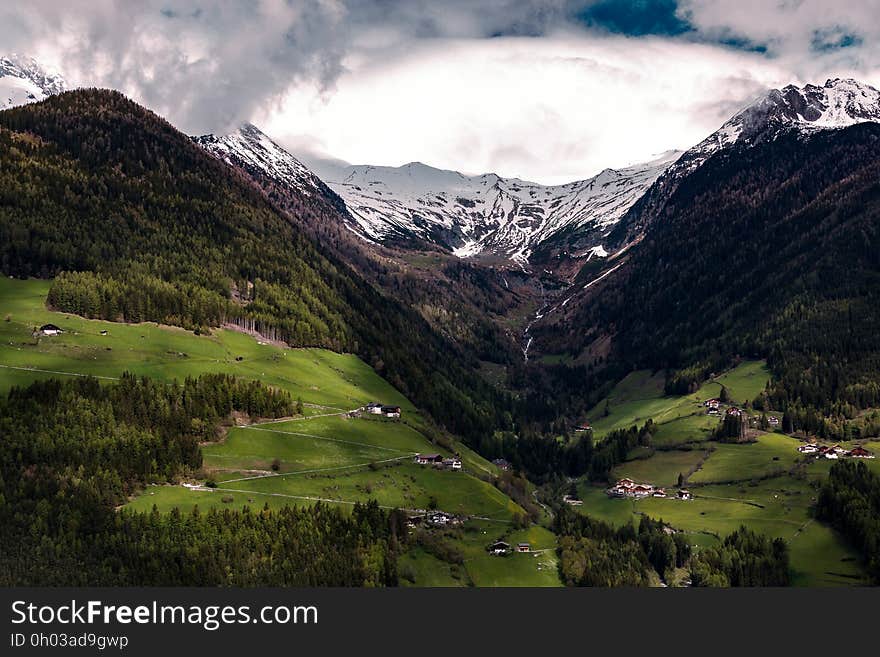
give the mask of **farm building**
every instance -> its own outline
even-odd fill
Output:
[[[527,553],[531,551],[530,547],[530,543],[522,542],[517,544],[516,551],[520,553]]]
[[[61,334],[64,332],[61,328],[53,324],[45,324],[39,328],[39,334],[45,336],[53,336]]]
[[[720,400],[712,398],[704,402],[705,407],[711,410],[718,410],[720,406]]]
[[[770,416],[768,420],[769,424],[772,426],[777,426],[781,423],[780,422],[779,418],[775,416]]]
[[[830,446],[819,448],[819,454],[825,458],[834,460],[842,457],[849,456],[849,452],[839,445]]]
[[[511,464],[506,460],[502,458],[497,458],[492,461],[492,463],[501,469],[506,471],[511,469]]]
[[[562,498],[564,503],[573,506],[581,506],[584,502],[581,500],[566,494]]]
[[[578,432],[585,432],[593,430],[590,424],[591,423],[585,423],[578,425],[575,427],[575,431]]]
[[[605,492],[611,497],[620,497],[643,498],[651,496],[661,497],[665,497],[665,491],[650,484],[645,484],[637,483],[627,477],[620,480]]]
[[[442,459],[442,467],[453,470],[461,470],[462,466],[461,460],[456,457],[452,458]]]
[[[816,444],[812,443],[802,445],[798,446],[797,451],[803,454],[817,454],[820,450],[820,446]]]
[[[365,409],[367,413],[378,415],[382,414],[382,405],[377,402],[371,402],[366,405]]]
[[[414,457],[414,462],[421,465],[434,464],[442,464],[443,460],[442,455],[438,454],[419,454]]]
[[[380,413],[386,417],[393,418],[401,418],[401,408],[398,406],[380,406]]]
[[[849,456],[855,458],[864,458],[873,459],[874,456],[871,452],[860,446],[856,446],[849,452]]]
[[[491,554],[498,555],[502,555],[507,554],[510,550],[510,545],[504,541],[499,540],[495,542],[489,546],[488,550]]]
[[[690,500],[692,496],[689,490],[685,489],[680,489],[677,493],[677,498],[681,500]]]
[[[433,526],[443,526],[459,524],[462,521],[454,515],[443,511],[431,511],[426,516],[426,523]]]

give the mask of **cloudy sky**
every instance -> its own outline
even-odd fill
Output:
[[[116,87],[162,114],[188,133],[224,132],[251,120],[292,151],[360,163],[395,165],[416,161],[472,173],[490,171],[542,182],[563,182],[646,159],[669,148],[685,148],[699,141],[765,89],[792,83],[823,83],[827,77],[855,77],[880,87],[880,0],[291,0],[31,0],[0,5],[0,38],[7,52],[30,54],[63,72],[72,83]]]

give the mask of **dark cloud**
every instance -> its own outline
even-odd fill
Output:
[[[346,10],[338,1],[290,0],[286,2],[228,1],[205,3],[188,0],[149,0],[135,3],[110,0],[61,2],[37,0],[14,7],[0,7],[0,37],[11,51],[29,53],[60,48],[60,63],[67,76],[87,84],[98,84],[121,89],[175,121],[182,129],[194,132],[226,130],[247,119],[254,111],[281,96],[291,85],[306,77],[329,89],[340,72],[347,39]]]

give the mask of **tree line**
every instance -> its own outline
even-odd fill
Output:
[[[554,530],[558,535],[559,570],[563,581],[569,586],[648,586],[653,582],[652,573],[667,581],[676,569],[686,568],[693,586],[718,587],[788,586],[790,582],[790,568],[787,544],[781,539],[772,540],[743,526],[723,539],[718,546],[693,552],[686,535],[673,529],[662,521],[643,516],[637,526],[626,524],[618,528],[567,508],[561,508],[554,518]]]
[[[846,537],[860,552],[866,564],[869,576],[873,584],[880,584],[880,477],[870,471],[865,463],[845,460],[834,464],[820,492],[816,507],[816,514],[819,519],[829,523]]]

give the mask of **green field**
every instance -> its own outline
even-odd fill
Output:
[[[800,442],[790,437],[780,434],[762,434],[755,443],[733,444],[717,444],[709,459],[688,479],[689,483],[731,482],[763,478],[773,475],[787,473],[801,456],[796,450]]]
[[[562,585],[557,573],[557,559],[555,553],[555,535],[543,527],[533,526],[524,530],[511,530],[483,521],[471,521],[466,526],[462,539],[456,543],[462,551],[463,561],[461,565],[448,564],[427,553],[421,548],[412,549],[401,559],[399,567],[401,572],[414,574],[416,582],[429,586],[558,587]],[[513,545],[523,541],[531,544],[532,553],[514,553],[503,556],[488,555],[486,547],[499,538]]]
[[[431,506],[456,514],[486,518],[485,522],[507,531],[515,514],[523,510],[490,482],[496,467],[456,441],[447,444],[462,457],[463,472],[443,471],[412,463],[412,455],[419,452],[451,453],[427,440],[425,421],[409,401],[356,356],[317,349],[288,349],[233,330],[215,329],[211,335],[196,335],[178,328],[148,324],[124,324],[93,320],[47,310],[44,303],[50,282],[1,279],[0,288],[0,392],[45,378],[92,375],[110,381],[127,371],[165,381],[214,372],[229,373],[284,389],[305,403],[304,417],[231,429],[221,442],[203,445],[204,469],[218,487],[196,490],[174,485],[148,486],[127,505],[135,510],[190,508],[303,505],[321,502],[349,509],[353,503],[376,499],[383,507],[421,509]],[[403,408],[402,422],[373,417],[349,418],[346,412],[374,400]],[[466,581],[484,583],[500,579],[495,566],[465,541],[475,560],[465,575]],[[60,336],[33,338],[34,327],[53,322],[65,331]],[[535,582],[534,569],[511,569],[511,583],[524,573],[524,582]],[[432,585],[437,576],[426,577],[415,580],[418,585]],[[434,559],[428,554],[413,559]],[[551,581],[558,584],[553,567]]]
[[[864,583],[863,574],[855,553],[833,530],[813,520],[809,514],[809,507],[815,500],[815,491],[807,482],[787,477],[779,477],[751,485],[723,485],[692,488],[696,498],[690,501],[650,498],[638,500],[608,498],[601,489],[590,487],[582,490],[583,506],[577,509],[616,525],[638,522],[642,515],[658,518],[687,533],[691,543],[697,547],[711,545],[743,524],[768,536],[784,538],[789,544],[795,583],[799,585],[820,586],[838,586]]]
[[[613,388],[610,394],[589,411],[588,416],[592,424],[595,437],[600,438],[613,430],[642,425],[651,418],[657,426],[657,446],[671,446],[708,440],[712,428],[717,425],[718,419],[707,416],[702,403],[707,399],[718,396],[722,385],[726,387],[735,401],[741,403],[755,398],[763,389],[770,377],[765,361],[745,361],[733,369],[718,376],[703,384],[697,392],[684,396],[664,396],[664,377],[662,372],[652,373],[646,370],[632,372]]]
[[[0,392],[14,385],[26,385],[34,380],[69,375],[86,375],[118,377],[124,370],[162,380],[180,379],[208,372],[223,372],[261,381],[287,390],[309,403],[347,409],[375,400],[400,406],[406,411],[415,412],[413,405],[356,356],[317,349],[288,349],[266,344],[248,335],[228,330],[215,330],[211,336],[197,336],[182,329],[149,323],[125,324],[85,319],[44,309],[49,281],[0,279]],[[66,331],[61,336],[32,338],[33,328],[46,323],[54,323]]]
[[[648,458],[638,458],[627,462],[614,469],[613,476],[616,479],[627,477],[639,482],[649,483],[656,486],[671,487],[676,484],[680,473],[686,477],[705,458],[706,452],[700,449],[686,451],[676,450],[657,452]]]
[[[352,418],[345,415],[321,417],[265,424],[254,427],[239,427],[231,429],[224,443],[203,446],[204,466],[213,470],[240,470],[244,468],[269,470],[274,459],[280,460],[280,472],[311,470],[358,465],[413,455],[426,449],[424,436],[410,426],[391,420],[364,418]]]

